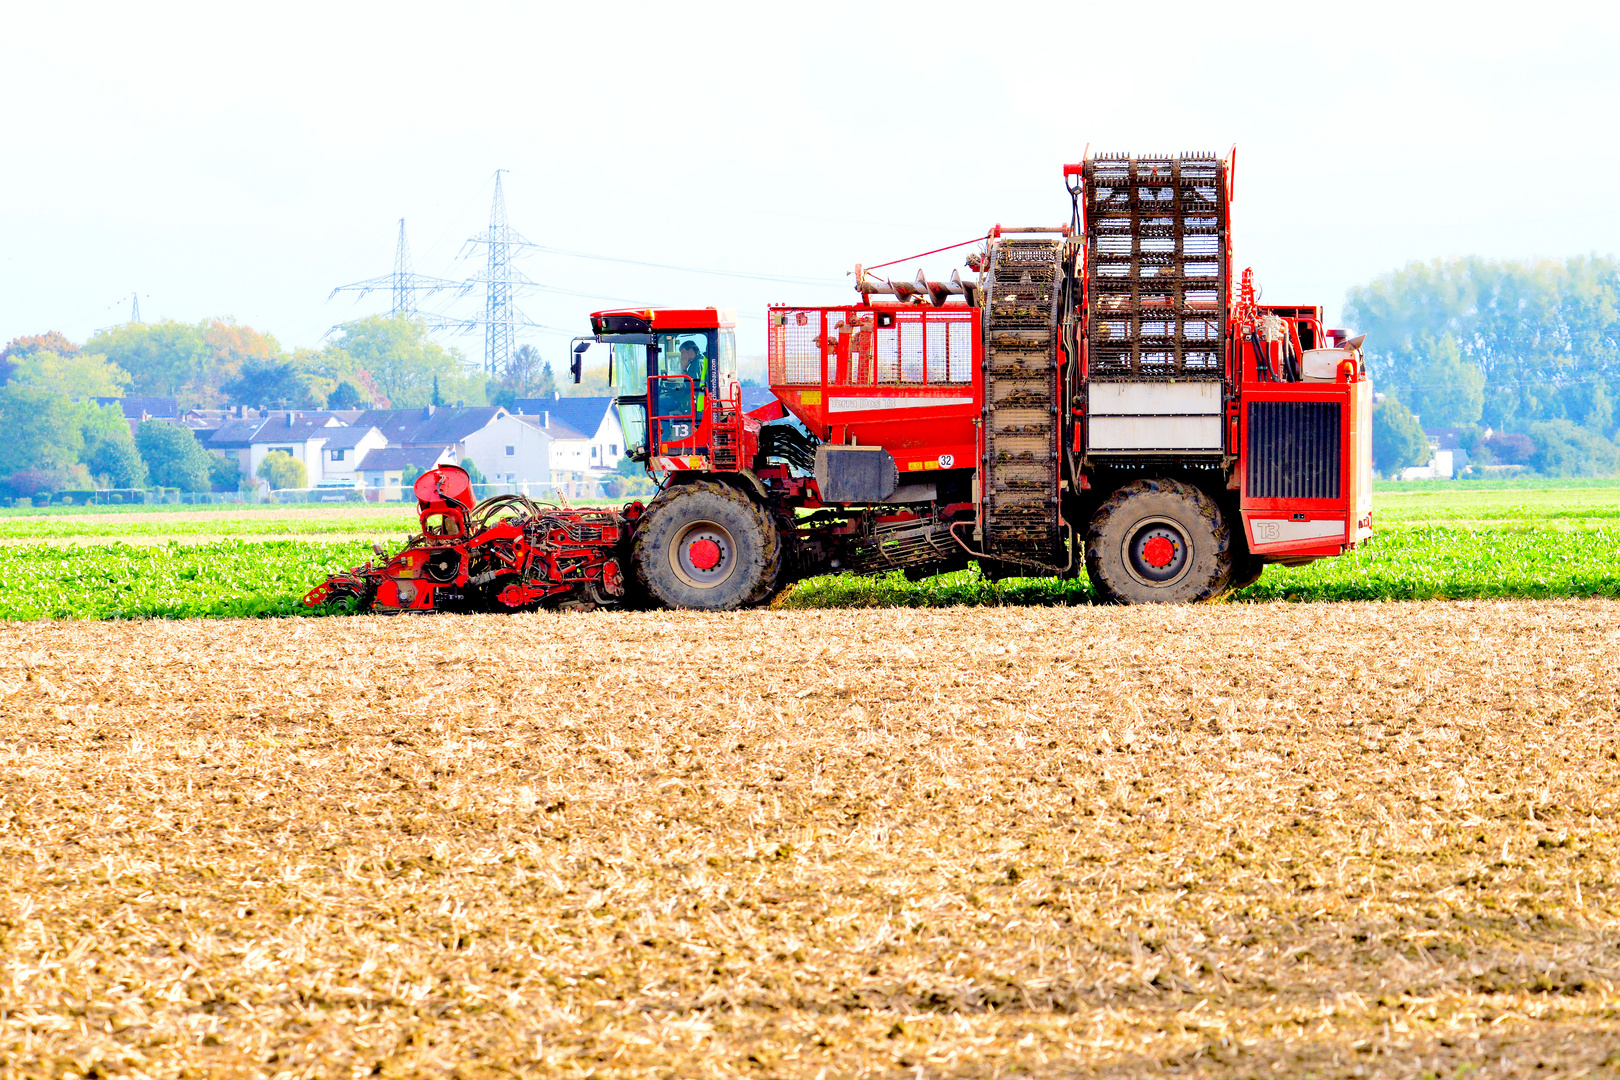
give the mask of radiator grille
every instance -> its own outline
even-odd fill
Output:
[[[1249,498],[1335,499],[1341,496],[1340,463],[1341,429],[1341,405],[1333,402],[1304,402],[1262,401],[1248,404],[1248,447],[1246,489]]]

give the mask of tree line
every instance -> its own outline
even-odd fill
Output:
[[[1384,473],[1426,460],[1428,451],[1422,430],[1452,429],[1474,464],[1524,465],[1547,475],[1610,475],[1620,471],[1620,413],[1620,264],[1614,257],[1592,255],[1559,260],[1492,260],[1474,257],[1412,263],[1348,291],[1345,324],[1367,333],[1366,352],[1376,388],[1386,395],[1375,416],[1375,454]]]
[[[81,345],[54,331],[13,339],[0,354],[0,496],[23,499],[44,491],[161,486],[188,491],[233,490],[256,481],[238,476],[234,464],[206,451],[188,428],[158,421],[144,421],[132,435],[119,405],[97,406],[95,398],[156,397],[175,399],[179,410],[242,407],[302,410],[418,407],[431,404],[510,405],[519,397],[550,396],[557,387],[551,368],[532,345],[519,348],[507,371],[492,379],[470,369],[460,351],[435,342],[420,319],[375,316],[346,324],[324,348],[284,350],[274,337],[228,319],[128,324],[99,331]]]

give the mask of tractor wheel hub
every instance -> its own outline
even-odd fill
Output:
[[[1175,544],[1168,538],[1160,535],[1150,537],[1144,544],[1142,552],[1143,560],[1154,568],[1161,569],[1169,565],[1176,555]]]
[[[696,540],[689,546],[687,556],[690,563],[696,570],[711,570],[720,562],[721,552],[719,545],[713,540],[705,537]]]

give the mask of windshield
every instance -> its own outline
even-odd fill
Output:
[[[612,375],[610,386],[639,390],[645,387],[646,371],[646,345],[615,342],[610,344],[611,355],[610,368]]]
[[[735,331],[729,329],[721,329],[719,333],[719,370],[723,374],[735,377],[737,370],[737,356]]]

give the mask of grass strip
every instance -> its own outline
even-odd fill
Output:
[[[1301,567],[1269,566],[1259,582],[1230,596],[1233,601],[1323,601],[1502,598],[1620,597],[1620,530],[1610,526],[1574,531],[1518,527],[1460,528],[1421,526],[1380,532],[1354,552]],[[974,568],[910,583],[899,572],[875,577],[827,576],[801,582],[779,603],[788,608],[987,606],[1056,606],[1093,603],[1096,599],[1087,579],[1026,579],[992,582]]]
[[[265,535],[303,535],[372,533],[399,537],[419,530],[419,519],[414,513],[382,514],[357,514],[352,516],[332,517],[220,517],[216,520],[178,520],[170,522],[60,521],[44,519],[0,520],[0,539],[50,539],[183,536],[194,535],[256,536]]]

